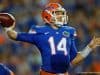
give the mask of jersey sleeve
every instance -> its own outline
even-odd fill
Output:
[[[21,41],[31,43],[35,43],[37,34],[37,31],[35,27],[33,27],[28,31],[30,32],[22,32],[17,34],[17,38],[16,39],[17,41]]]
[[[22,33],[18,33],[17,36],[16,41],[21,41],[30,43],[34,43],[35,37],[33,34],[29,33],[21,32]]]
[[[76,57],[77,53],[77,49],[75,43],[75,39],[77,35],[75,30],[74,29],[71,35],[71,42],[70,55],[70,61],[71,61]]]

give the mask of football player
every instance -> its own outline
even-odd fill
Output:
[[[0,63],[0,75],[14,75],[14,73],[4,65]]]
[[[75,44],[75,40],[76,32],[74,28],[67,25],[68,17],[66,14],[66,11],[60,4],[56,3],[51,3],[46,6],[46,7],[42,12],[42,17],[45,23],[44,25],[40,26],[34,26],[28,31],[30,32],[16,32],[14,29],[14,24],[13,27],[5,27],[5,30],[10,38],[14,40],[27,42],[30,43],[35,44],[39,49],[41,53],[42,60],[42,64],[40,72],[40,75],[68,75],[67,71],[70,66],[70,65],[74,65],[79,63],[81,61],[88,56],[89,53],[93,51],[94,48],[96,48],[96,46],[100,44],[100,38],[96,38],[94,37],[90,43],[83,49],[81,50],[83,51],[77,52],[77,50]]]

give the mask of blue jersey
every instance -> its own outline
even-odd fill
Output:
[[[76,48],[74,42],[75,29],[71,27],[67,26],[63,26],[57,29],[53,29],[53,28],[49,26],[51,25],[46,25],[44,26],[34,26],[30,29],[29,33],[18,33],[18,35],[16,39],[16,40],[21,41],[28,42],[36,45],[39,49],[41,53],[42,59],[42,66],[41,68],[45,71],[53,73],[63,73],[67,71],[70,65],[70,63],[75,57],[77,53]]]
[[[10,71],[7,67],[0,63],[0,75],[13,75],[11,69]]]

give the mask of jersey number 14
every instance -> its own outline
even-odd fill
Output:
[[[55,45],[54,38],[52,37],[50,37],[48,41],[50,45],[51,50],[51,54],[54,55],[56,54],[56,51],[63,51],[65,56],[66,54],[67,56],[66,42],[67,44],[66,38],[61,38],[61,39],[57,45],[56,47]]]

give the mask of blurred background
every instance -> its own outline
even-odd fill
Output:
[[[10,13],[15,16],[16,20],[16,28],[15,30],[19,32],[28,32],[31,26],[34,25],[41,25],[43,24],[43,20],[41,18],[41,12],[45,5],[51,2],[59,2],[67,11],[67,13],[69,17],[68,25],[76,28],[78,36],[77,36],[76,40],[76,44],[78,51],[82,50],[91,40],[94,34],[96,37],[100,37],[100,0],[0,0],[0,12],[5,12]],[[0,26],[0,62],[4,63],[5,64],[13,71],[14,71],[15,75],[39,75],[38,73],[41,63],[41,56],[38,50],[34,45],[23,42],[17,42],[9,39],[6,34],[2,30]],[[100,72],[100,51],[100,47],[97,47],[94,51],[94,52],[89,55],[84,61],[77,66],[73,68],[72,68],[68,71],[73,75],[80,72]],[[94,74],[96,75],[100,75],[100,74]]]

